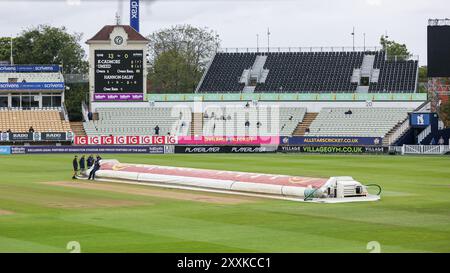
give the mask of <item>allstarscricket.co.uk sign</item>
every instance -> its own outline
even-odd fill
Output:
[[[74,145],[167,145],[171,145],[178,144],[178,138],[175,136],[75,136],[74,141]]]

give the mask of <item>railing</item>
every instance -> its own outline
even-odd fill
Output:
[[[234,48],[219,48],[216,52],[233,53],[245,53],[262,52],[260,53],[269,52],[347,52],[351,51],[362,52],[369,52],[378,51],[382,49],[382,47],[344,47],[346,46],[340,47],[321,47],[317,46],[315,47],[260,47],[254,48],[256,47],[238,48],[240,47]]]
[[[375,46],[367,47],[351,47],[347,46],[337,47],[311,46],[313,47],[251,47],[241,47],[220,48],[215,52],[222,53],[266,53],[270,52],[274,53],[281,52],[375,52],[380,51],[384,48]],[[388,60],[392,61],[399,60],[419,60],[419,55],[411,55],[404,56],[387,56]]]
[[[82,103],[81,107],[82,111],[82,114],[84,121],[89,121],[88,115],[89,111],[89,109],[85,102],[83,100]]]
[[[420,154],[441,155],[450,152],[450,146],[448,145],[403,145],[402,148],[402,155],[407,154]]]
[[[450,19],[446,18],[444,19],[429,19],[428,21],[428,25],[431,26],[450,26]]]
[[[87,74],[63,74],[65,83],[85,83],[89,82],[89,74],[85,73]]]
[[[63,115],[65,121],[69,121],[69,119],[68,112],[66,108],[65,104],[64,102],[61,108],[61,111]]]
[[[420,133],[417,138],[418,138],[418,143],[421,144],[422,144],[422,142],[431,132],[431,125],[430,125]]]
[[[275,93],[250,93],[252,94],[236,92],[237,93],[209,93],[169,94],[146,94],[148,101],[162,102],[171,101],[193,101],[197,99],[204,101],[250,101],[254,100],[263,101],[423,101],[427,100],[427,93],[370,93],[366,94],[354,93]]]
[[[395,132],[390,136],[388,140],[388,144],[389,146],[395,143],[406,131],[410,129],[409,118],[407,118]]]

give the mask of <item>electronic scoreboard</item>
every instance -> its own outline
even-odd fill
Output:
[[[142,50],[95,50],[95,100],[115,100],[119,101],[128,100],[142,100],[144,91],[143,86],[144,54]]]

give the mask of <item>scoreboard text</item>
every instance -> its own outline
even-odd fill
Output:
[[[95,50],[95,93],[121,94],[138,93],[143,93],[143,71],[144,67],[143,64],[144,58],[142,50]]]

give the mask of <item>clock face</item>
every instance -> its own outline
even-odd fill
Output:
[[[116,36],[114,39],[115,44],[117,45],[121,45],[123,42],[123,38],[120,36]]]

